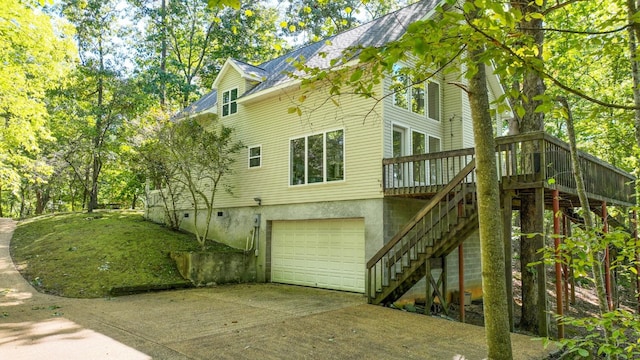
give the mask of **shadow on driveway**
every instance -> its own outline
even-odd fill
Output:
[[[0,218],[0,353],[11,359],[29,359],[46,357],[54,359],[349,359],[479,359],[487,357],[483,328],[422,315],[414,314],[366,304],[364,296],[357,294],[277,284],[244,284],[143,294],[106,299],[71,299],[39,294],[19,275],[9,257],[8,246],[13,227]],[[548,353],[539,342],[525,336],[513,334],[514,359],[543,359]]]

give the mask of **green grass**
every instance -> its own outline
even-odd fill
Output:
[[[200,249],[194,235],[172,231],[164,227],[144,220],[141,213],[130,211],[102,211],[91,214],[77,213],[38,217],[19,223],[11,241],[10,249],[14,262],[23,276],[40,291],[65,297],[92,298],[108,296],[112,287],[148,286],[154,287],[185,282],[178,272],[174,263],[167,254],[172,251],[196,251]],[[217,251],[228,251],[232,249],[219,244],[211,244]]]

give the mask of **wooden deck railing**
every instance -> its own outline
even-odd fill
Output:
[[[451,241],[455,241],[454,247],[465,238],[452,236],[476,213],[475,170],[475,161],[472,160],[456,173],[452,180],[447,183],[396,235],[367,262],[367,294],[370,302],[379,303],[405,281],[411,273],[406,270],[416,266],[420,266],[430,257],[435,254],[446,255],[451,249]]]
[[[569,145],[545,132],[535,132],[520,135],[500,137],[496,139],[496,157],[498,174],[504,186],[517,189],[533,188],[543,186],[575,193],[576,185],[572,174]],[[385,195],[398,196],[410,196],[418,194],[434,194],[451,180],[459,171],[474,158],[474,148],[383,159],[383,178]],[[630,205],[635,204],[635,178],[630,174],[580,150],[579,155],[585,181],[586,191],[592,196],[615,203]]]

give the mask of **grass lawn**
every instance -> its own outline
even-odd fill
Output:
[[[162,226],[144,220],[140,212],[128,211],[102,211],[91,214],[85,213],[73,213],[44,216],[20,222],[11,240],[10,249],[14,262],[23,276],[39,291],[66,297],[92,298],[109,296],[110,291],[113,287],[146,286],[158,286],[187,283],[179,274],[173,261],[167,256],[170,251],[191,251],[200,249],[194,235],[172,231]],[[217,244],[220,250],[229,250],[225,246]]]

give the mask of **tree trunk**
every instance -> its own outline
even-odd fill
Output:
[[[100,72],[97,85],[97,102],[96,107],[98,111],[95,127],[95,134],[93,140],[93,145],[91,181],[89,201],[87,212],[91,213],[98,205],[98,181],[102,166],[101,153],[101,149],[103,141],[103,128],[102,130],[104,119],[103,109],[104,103],[104,85],[103,74],[105,70],[104,61],[104,51],[102,45],[102,39],[99,35],[98,40],[98,50],[100,66]]]
[[[580,204],[584,211],[583,215],[585,222],[585,231],[595,237],[595,224],[586,193],[585,187],[577,151],[573,122],[572,113],[567,100],[563,97],[558,99],[566,110],[567,114],[566,122],[567,126],[567,133],[569,140],[572,169],[576,184],[576,188],[580,202]],[[608,306],[603,271],[602,267],[604,259],[604,255],[587,248],[586,254],[591,258],[593,276],[596,287],[596,292],[598,297],[601,314],[608,312]]]
[[[166,0],[161,0],[161,16],[162,20],[161,37],[161,53],[160,74],[161,78],[160,83],[160,104],[162,109],[165,110],[166,108],[166,71],[167,49],[166,28],[167,24],[166,19]]]
[[[484,298],[485,325],[489,359],[512,359],[509,316],[507,301],[506,284],[504,280],[505,266],[505,258],[502,237],[503,232],[501,216],[496,216],[496,210],[500,209],[500,195],[495,153],[495,143],[492,122],[489,110],[489,102],[485,67],[481,60],[483,49],[470,50],[470,58],[477,71],[469,81],[469,96],[472,114],[474,139],[475,143],[478,204],[479,230],[481,246],[482,268],[482,282]]]
[[[537,283],[535,270],[528,271],[528,264],[535,262],[539,259],[537,255],[539,241],[534,241],[523,236],[520,241],[520,262],[522,274],[522,314],[519,329],[539,334],[545,329],[540,329],[538,315],[542,311],[539,307],[547,304],[539,304],[538,297],[539,284]],[[520,101],[520,105],[524,108],[525,112],[518,124],[518,133],[524,133],[544,130],[544,113],[535,111],[541,101],[533,100],[539,95],[545,94],[545,85],[539,73],[530,69],[526,69],[523,76],[521,92],[525,99]],[[520,10],[524,16],[520,26],[524,34],[533,38],[538,47],[538,56],[541,61],[544,39],[544,32],[542,28],[542,20],[525,16],[526,14],[542,12],[542,7],[529,0],[515,0],[510,3],[515,8]],[[523,195],[520,214],[521,218],[521,230],[523,234],[541,233],[537,216],[535,195]],[[532,153],[540,151],[534,147],[528,150]]]
[[[36,205],[35,214],[38,215],[42,215],[44,208],[44,195],[41,189],[36,189]]]
[[[637,42],[640,35],[640,24],[634,22],[632,17],[637,11],[638,6],[635,0],[627,0],[629,22],[631,26],[628,27],[629,39],[629,53],[632,70],[633,88],[633,97],[636,108],[634,112],[634,117],[636,143],[640,149],[640,67],[637,49]],[[636,165],[636,167],[640,167],[640,165]]]

